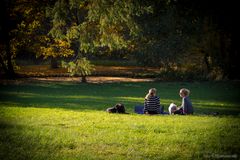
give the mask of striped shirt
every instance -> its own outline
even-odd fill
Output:
[[[156,96],[152,96],[154,97],[150,97],[147,99],[145,99],[144,106],[144,112],[152,111],[155,112],[159,113],[160,111],[160,98]]]

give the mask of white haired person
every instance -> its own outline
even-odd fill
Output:
[[[180,88],[179,94],[181,98],[182,96],[182,103],[180,107],[178,107],[173,103],[170,104],[169,109],[169,114],[179,114],[184,115],[193,114],[193,107],[191,101],[189,97],[190,91],[188,89],[184,88],[182,88],[181,90]]]
[[[155,88],[151,88],[148,93],[145,97],[144,106],[144,113],[147,114],[160,114],[160,99],[156,94],[157,90]]]

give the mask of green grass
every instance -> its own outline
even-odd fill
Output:
[[[123,83],[101,84],[47,83],[16,84],[0,85],[0,159],[82,159],[172,159],[216,159],[220,158],[235,159],[239,158],[240,154],[240,138],[239,133],[240,129],[239,104],[239,82],[216,82],[194,83],[174,83],[153,82],[149,83]],[[133,113],[133,106],[142,104],[147,90],[152,87],[157,88],[162,103],[166,109],[169,103],[174,102],[180,105],[181,101],[177,91],[182,87],[191,89],[191,97],[196,114],[192,116],[170,116],[166,115],[156,116],[152,116],[138,115]],[[123,115],[115,114],[109,114],[103,111],[118,102],[124,103],[127,109],[130,114]],[[210,116],[203,113],[219,112],[220,116]]]

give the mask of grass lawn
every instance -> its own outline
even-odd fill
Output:
[[[240,109],[239,105],[240,99],[240,82],[200,82],[202,83],[163,82],[91,84],[61,83],[34,82],[28,84],[24,83],[16,84],[0,84],[0,159],[44,159],[117,159],[210,159],[239,159],[240,155]],[[157,88],[161,101],[166,110],[168,105],[172,102],[180,104],[181,100],[178,94],[180,88],[185,87],[191,90],[191,99],[193,103],[196,115],[190,116],[174,116],[164,115],[154,116],[138,115],[133,113],[133,107],[136,105],[142,105],[144,97],[150,87]],[[129,113],[124,115],[116,114],[109,114],[103,111],[108,107],[110,107],[119,102],[124,103]],[[213,112],[220,112],[219,116],[206,115]]]

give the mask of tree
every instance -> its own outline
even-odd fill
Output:
[[[1,3],[1,22],[0,26],[1,42],[0,47],[1,51],[0,60],[0,64],[4,71],[6,75],[10,78],[14,78],[16,75],[14,69],[16,68],[15,59],[17,55],[24,51],[35,52],[39,50],[40,46],[39,42],[41,38],[46,32],[46,28],[45,17],[44,12],[46,4],[52,3],[52,0],[44,0],[40,1],[34,0],[28,1],[30,0],[2,0]]]
[[[138,20],[143,29],[143,34],[142,39],[139,39],[137,44],[138,46],[136,52],[136,57],[139,63],[145,66],[150,66],[167,68],[169,69],[176,65],[179,60],[179,56],[185,51],[187,47],[188,35],[190,33],[186,33],[186,28],[184,28],[188,22],[183,18],[179,15],[179,11],[175,5],[171,4],[167,1],[157,0],[159,1],[150,2],[154,4],[153,9],[153,14],[147,14],[139,18]]]
[[[91,64],[90,61],[85,58],[82,58],[78,59],[74,62],[68,62],[70,63],[63,62],[62,65],[63,67],[68,69],[68,71],[70,74],[70,76],[81,76],[82,78],[82,82],[86,83],[87,81],[86,77],[90,75],[91,75],[91,74],[94,69],[94,65]]]
[[[220,76],[223,78],[239,78],[239,74],[236,73],[239,66],[237,60],[238,59],[239,47],[237,47],[239,32],[239,25],[236,20],[238,15],[237,13],[238,9],[237,6],[237,2],[232,0],[226,2],[224,1],[211,1],[211,4],[207,1],[202,1],[194,0],[196,1],[186,0],[178,0],[177,4],[180,9],[188,10],[188,17],[194,17],[198,23],[195,28],[199,28],[194,32],[195,44],[192,44],[191,48],[195,48],[192,54],[201,56],[198,60],[198,62],[203,62],[205,65],[209,74],[217,74],[214,76]],[[203,61],[199,60],[203,59]]]
[[[138,40],[137,46],[135,51],[138,62],[146,66],[157,66],[167,68],[173,67],[183,70],[188,70],[207,77],[207,76],[228,78],[239,77],[236,72],[239,66],[236,58],[239,52],[239,48],[237,46],[239,31],[239,25],[236,20],[237,16],[237,5],[235,1],[226,2],[215,1],[183,0],[151,0],[147,2],[153,6],[153,14],[146,14],[137,19],[143,30],[143,34],[142,38]]]
[[[78,0],[80,1],[72,0],[67,1],[65,0],[59,0],[55,3],[54,7],[48,10],[49,15],[52,20],[53,25],[49,33],[53,38],[60,39],[66,39],[72,43],[76,43],[80,46],[74,46],[82,52],[92,52],[96,51],[96,49],[105,47],[111,50],[115,49],[119,49],[128,47],[133,37],[139,33],[139,29],[138,25],[135,21],[135,16],[140,16],[142,13],[150,11],[150,8],[142,6],[136,1],[131,0],[129,1],[122,1],[118,0],[114,1],[110,0]]]
[[[0,7],[1,11],[0,18],[1,19],[0,28],[1,42],[0,47],[1,51],[0,58],[0,64],[8,78],[15,78],[16,74],[15,74],[12,62],[12,57],[14,56],[11,50],[11,46],[10,42],[11,40],[10,33],[12,26],[11,27],[10,11],[11,1],[2,0],[0,4],[1,8]]]
[[[131,0],[127,1],[115,0],[77,0],[57,0],[53,7],[47,9],[47,15],[51,20],[52,26],[48,34],[55,40],[67,41],[71,46],[70,48],[74,50],[75,57],[73,61],[69,63],[68,68],[74,71],[79,71],[83,72],[85,68],[80,66],[79,62],[87,64],[87,60],[84,58],[84,54],[96,52],[100,49],[103,50],[108,50],[112,51],[124,48],[130,48],[133,39],[138,35],[140,30],[137,23],[135,21],[135,16],[140,16],[142,13],[150,11],[150,8],[143,6],[142,7],[138,1]],[[50,52],[49,56],[54,52]],[[72,68],[77,67],[74,69]]]

